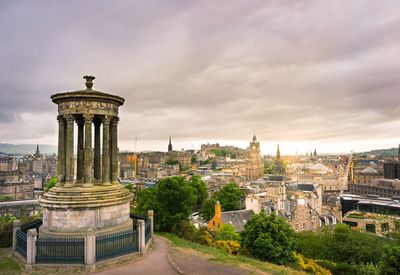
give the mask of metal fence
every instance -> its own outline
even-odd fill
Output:
[[[116,257],[135,252],[138,252],[138,235],[136,230],[114,233],[96,237],[96,262]]]
[[[16,251],[22,256],[26,259],[27,245],[27,234],[19,229],[17,229],[16,232]]]
[[[151,237],[151,224],[149,218],[147,221],[146,219],[145,226],[145,243],[147,244]]]
[[[42,224],[42,220],[40,219],[37,220],[32,222],[25,225],[21,226],[21,231],[24,231],[22,232],[27,233],[27,231],[34,228],[39,232],[39,228]]]
[[[36,263],[40,263],[44,264],[48,263],[55,264],[84,264],[84,238],[38,238],[36,242],[36,246],[37,250],[36,255]]]

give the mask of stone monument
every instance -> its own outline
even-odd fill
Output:
[[[118,158],[118,137],[117,133],[118,117],[118,107],[124,103],[124,99],[118,96],[92,90],[94,76],[84,76],[86,83],[86,89],[70,92],[58,93],[51,96],[52,101],[58,105],[58,161],[57,166],[58,182],[54,188],[44,194],[39,202],[43,209],[43,223],[39,230],[39,236],[44,237],[83,237],[89,229],[93,229],[96,235],[132,230],[133,223],[129,216],[130,210],[129,202],[132,198],[130,192],[119,183]],[[74,151],[74,127],[77,131],[77,138]],[[76,152],[76,163],[75,161],[74,152]]]

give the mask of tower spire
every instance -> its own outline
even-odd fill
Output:
[[[280,154],[280,150],[279,143],[277,144],[277,148],[276,159],[279,160],[280,160],[280,156],[281,158]]]
[[[169,143],[168,148],[168,152],[172,152],[173,148],[172,149],[171,136],[169,136]]]
[[[40,155],[39,146],[38,142],[37,144],[35,156],[36,154],[37,156]]]

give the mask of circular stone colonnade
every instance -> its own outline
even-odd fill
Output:
[[[118,137],[117,133],[118,117],[118,107],[124,103],[124,99],[118,96],[92,90],[94,76],[84,76],[86,89],[70,92],[58,93],[51,96],[52,101],[58,105],[58,156],[57,169],[58,181],[55,187],[45,193],[39,202],[43,209],[43,223],[39,230],[39,236],[44,237],[77,237],[84,236],[89,229],[93,229],[97,235],[107,233],[131,230],[133,225],[129,216],[130,208],[129,203],[132,198],[131,193],[118,182]],[[74,147],[74,123],[77,123],[76,162],[75,166]]]

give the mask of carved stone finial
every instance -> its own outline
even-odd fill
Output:
[[[87,89],[91,89],[93,86],[93,81],[95,78],[95,77],[90,75],[86,75],[83,77],[86,81],[85,86],[86,84]]]

